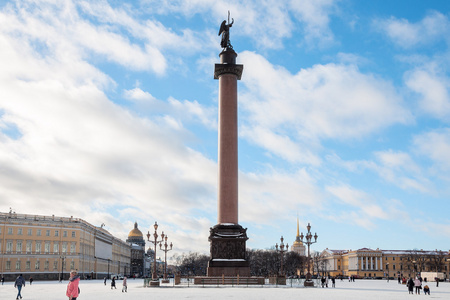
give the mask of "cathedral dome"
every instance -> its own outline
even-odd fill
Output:
[[[137,228],[138,226],[137,222],[135,222],[134,226],[134,230],[133,228],[128,235],[128,238],[143,238],[143,235],[141,231]]]

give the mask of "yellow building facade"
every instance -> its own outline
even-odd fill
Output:
[[[319,273],[331,276],[354,276],[358,278],[396,277],[399,276],[408,277],[421,272],[439,272],[444,273],[445,278],[449,278],[450,262],[450,252],[437,250],[428,251],[422,250],[387,250],[363,248],[356,250],[332,250],[328,249],[323,250],[318,261],[314,262]]]
[[[111,274],[128,274],[130,270],[131,246],[117,238],[101,227],[97,227],[81,219],[75,218],[20,214],[10,213],[0,213],[0,271],[5,280],[12,280],[19,274],[23,274],[27,280],[31,276],[35,279],[58,279],[62,276],[67,280],[70,270],[75,269],[84,278],[102,278]]]

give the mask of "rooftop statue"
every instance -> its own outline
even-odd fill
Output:
[[[230,14],[228,11],[228,25],[225,19],[221,24],[218,35],[222,35],[221,43],[221,47],[224,48],[233,48],[230,42],[229,35],[229,28],[232,27],[233,23],[234,23],[234,19],[232,17],[232,22],[230,23]]]

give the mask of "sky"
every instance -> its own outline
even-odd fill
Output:
[[[247,229],[249,249],[270,249],[283,238],[291,245],[297,233],[297,217],[303,234],[309,222],[319,237],[312,250],[334,249],[353,250],[360,248],[450,250],[450,34],[450,2],[433,0],[361,1],[354,0],[252,1],[187,0],[97,1],[41,0],[0,1],[0,211],[81,218],[97,226],[103,223],[109,232],[125,241],[135,221],[145,235],[157,222],[174,246],[173,255],[195,251],[209,254],[209,228],[217,224],[217,159],[218,81],[213,78],[214,64],[219,62],[220,45],[219,26],[230,15],[234,20],[229,39],[238,55],[237,63],[245,65],[242,78],[238,83],[239,134],[239,223]]]

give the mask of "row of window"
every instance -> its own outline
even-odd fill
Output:
[[[14,228],[10,228],[7,228],[7,234],[9,235],[13,235],[14,233]],[[17,235],[23,235],[23,228],[17,228]],[[33,229],[29,228],[31,229],[27,229],[27,234],[28,236],[32,236],[33,234]],[[40,229],[36,229],[36,236],[41,236],[42,234],[42,230]],[[46,230],[45,231],[45,236],[49,236],[51,235],[51,231],[52,230],[48,229]],[[62,231],[63,237],[68,237],[68,232],[69,231],[66,230]],[[57,237],[59,236],[60,231],[58,230],[54,230],[54,236]],[[76,236],[76,231],[72,231],[71,233],[71,237],[75,238]],[[0,235],[1,233],[1,227],[0,229]]]
[[[22,262],[19,260],[15,262],[15,270],[19,271],[22,267]],[[34,269],[36,270],[40,270],[41,268],[41,261],[37,260],[34,265]],[[44,270],[49,270],[50,268],[50,263],[47,259],[43,264]],[[12,270],[11,269],[11,261],[6,261],[5,264],[5,269],[8,271]],[[58,267],[58,261],[60,260],[55,259],[53,262],[53,270],[59,270]],[[31,262],[26,260],[25,265],[25,270],[31,270]],[[71,260],[70,265],[70,269],[75,269],[75,262]],[[66,262],[64,261],[63,265],[63,269],[67,268],[66,267]]]
[[[23,249],[23,245],[22,241],[16,241],[16,252],[20,253],[23,251],[30,253],[32,252],[32,241],[27,241],[25,245],[25,249]],[[6,244],[6,252],[12,252],[14,251],[13,242],[14,241],[7,241]],[[42,249],[42,245],[41,241],[36,241],[35,244],[35,253],[41,253]],[[51,243],[46,241],[45,243],[44,241],[44,253],[50,253],[51,247]],[[59,253],[59,242],[53,242],[53,253]],[[69,245],[65,242],[63,242],[61,246],[61,249],[63,253],[67,253]],[[70,245],[70,252],[75,254],[76,250],[76,244],[77,243],[73,242]]]

